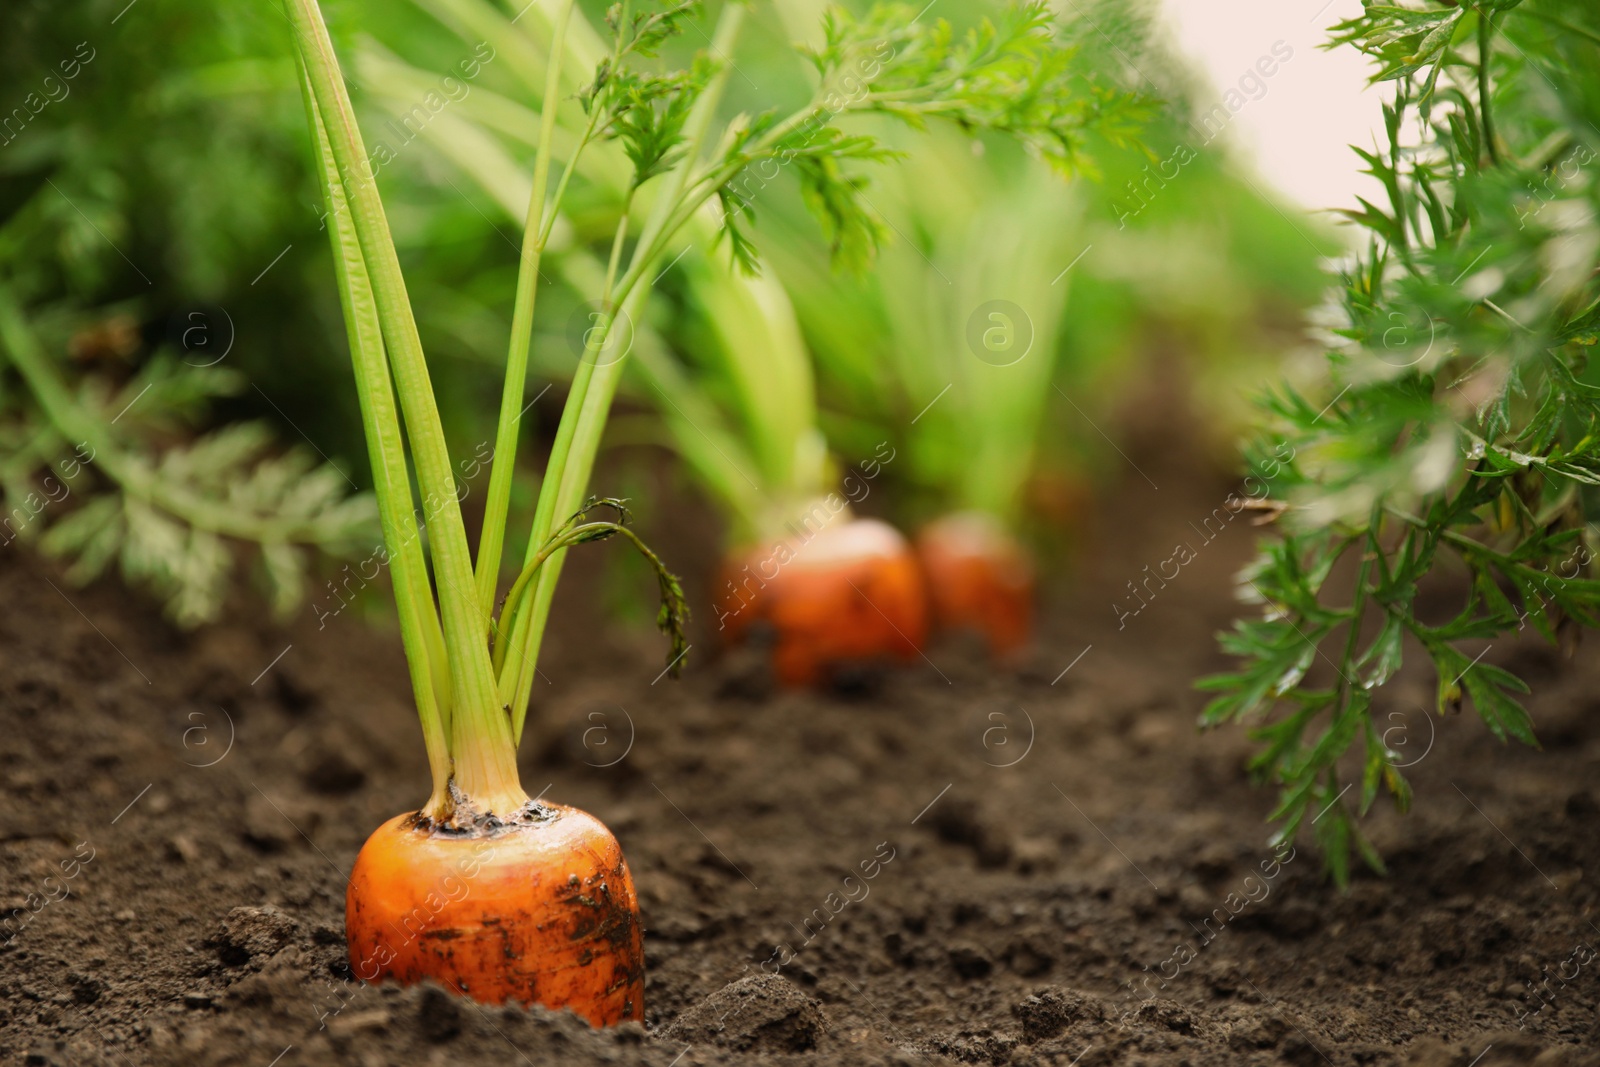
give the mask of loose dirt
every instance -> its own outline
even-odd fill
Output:
[[[1194,677],[1224,665],[1211,637],[1233,612],[1232,577],[1250,544],[1242,519],[1208,542],[1200,528],[1229,486],[1159,473],[1159,491],[1137,479],[1102,511],[1075,578],[1049,590],[1037,649],[1022,665],[995,670],[960,640],[937,643],[917,667],[823,694],[774,691],[751,653],[714,657],[714,620],[701,619],[685,680],[660,679],[661,645],[653,632],[605,623],[597,554],[566,581],[521,763],[527,787],[598,815],[619,835],[641,891],[648,975],[646,1023],[596,1033],[570,1015],[477,1006],[430,988],[365,987],[350,979],[342,931],[345,876],[366,834],[423,798],[426,770],[396,635],[343,615],[322,628],[309,616],[284,629],[251,618],[184,636],[114,583],[73,590],[50,565],[13,547],[0,555],[0,905],[16,913],[0,952],[0,1062],[35,1065],[730,1064],[1424,1065],[1438,1067],[1600,1064],[1597,791],[1600,780],[1600,668],[1525,643],[1500,642],[1486,656],[1527,676],[1543,752],[1498,744],[1472,713],[1430,718],[1432,677],[1412,667],[1380,695],[1377,714],[1416,785],[1416,810],[1402,819],[1381,803],[1366,824],[1390,865],[1387,879],[1361,873],[1346,894],[1326,883],[1310,847],[1276,856],[1267,843],[1272,795],[1247,783],[1242,730],[1197,734]],[[711,564],[702,527],[656,530],[702,606]],[[1198,556],[1123,624],[1112,605],[1182,541]]]

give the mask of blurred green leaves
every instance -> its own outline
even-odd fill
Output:
[[[1323,324],[1328,345],[1327,399],[1315,402],[1285,387],[1270,396],[1254,457],[1288,448],[1293,459],[1272,485],[1285,505],[1279,536],[1264,543],[1240,586],[1263,615],[1239,621],[1220,641],[1242,665],[1199,684],[1219,694],[1206,706],[1203,722],[1246,721],[1262,747],[1251,769],[1281,789],[1279,837],[1311,827],[1336,881],[1348,881],[1352,851],[1383,868],[1355,822],[1385,790],[1403,811],[1413,799],[1400,762],[1373,725],[1382,686],[1395,676],[1407,651],[1419,651],[1434,672],[1439,715],[1470,703],[1493,736],[1535,745],[1534,727],[1520,701],[1528,685],[1485,659],[1493,646],[1528,627],[1551,642],[1573,627],[1600,624],[1600,581],[1593,580],[1600,445],[1600,381],[1590,356],[1600,298],[1600,186],[1594,181],[1594,102],[1600,95],[1600,37],[1593,12],[1531,1],[1443,7],[1374,5],[1334,29],[1336,43],[1359,48],[1375,60],[1374,80],[1395,83],[1393,102],[1383,106],[1388,145],[1360,154],[1388,200],[1342,213],[1370,236],[1366,249],[1346,262]],[[1446,620],[1424,590],[1436,576],[1453,576],[1464,593]],[[1363,786],[1354,803],[1345,799],[1351,773]]]
[[[346,475],[306,451],[278,447],[271,427],[259,422],[233,422],[207,433],[198,429],[210,400],[243,390],[243,378],[226,368],[188,366],[169,354],[158,356],[118,390],[91,374],[70,388],[7,289],[0,283],[0,365],[14,371],[27,390],[8,390],[0,404],[0,441],[8,442],[1,475],[9,541],[18,535],[71,562],[67,578],[81,584],[97,578],[115,560],[130,583],[147,587],[162,599],[173,622],[186,627],[214,619],[227,597],[237,552],[228,542],[246,542],[259,549],[259,574],[273,607],[286,616],[302,603],[312,549],[348,556],[368,548],[379,536],[371,496],[355,493]]]

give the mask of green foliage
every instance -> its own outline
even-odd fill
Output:
[[[834,14],[803,75],[817,75],[799,109],[770,109],[767,97],[746,103],[689,163],[683,196],[667,231],[682,226],[688,241],[656,239],[685,285],[683,321],[663,334],[676,353],[666,351],[649,323],[635,319],[634,366],[686,459],[731,509],[745,534],[781,522],[796,502],[826,491],[825,447],[816,431],[809,358],[792,324],[788,292],[773,278],[757,278],[764,252],[776,255],[783,274],[794,244],[806,244],[816,220],[832,264],[857,268],[871,261],[893,231],[872,207],[867,177],[874,164],[892,161],[936,124],[960,157],[970,158],[971,137],[989,126],[1014,137],[1033,156],[1040,138],[1059,144],[1090,138],[1096,158],[1110,139],[1122,144],[1148,105],[1108,81],[1105,57],[1077,47],[1075,34],[1093,36],[1080,24],[1055,25],[1036,7],[1014,7],[962,38],[946,24],[888,5],[858,20]],[[713,47],[677,73],[626,62],[628,31],[618,32],[579,93],[590,130],[568,128],[584,151],[565,203],[577,203],[571,222],[598,242],[612,218],[578,213],[599,201],[628,207],[638,183],[627,176],[646,159],[680,158],[681,145],[649,148],[618,137],[633,105],[623,85],[649,84],[654,112],[639,119],[640,131],[660,145],[683,129],[660,116],[692,110],[686,98],[704,94],[702,71],[745,62],[744,54]],[[554,253],[554,276],[604,297],[612,271],[600,248],[568,247]],[[487,190],[507,185],[495,177],[503,168],[481,148],[441,140],[441,148]],[[767,247],[758,249],[755,213],[770,210],[779,224],[792,204],[796,230],[781,233],[766,225]],[[1075,195],[1039,164],[1039,203],[1067,203]],[[827,291],[824,301],[833,309],[835,288],[869,288],[872,279],[828,279],[800,287]],[[537,117],[529,110],[516,123],[478,119],[486,135],[533,128]],[[868,344],[863,330],[850,346],[865,359],[888,361],[889,342]],[[929,224],[964,233],[970,220],[933,209]],[[740,279],[705,262],[709,251],[724,245]],[[1045,286],[1065,263],[1030,261],[1014,273],[1043,272]],[[996,135],[990,146],[1020,159],[1025,155]],[[695,208],[715,197],[715,227]],[[517,199],[497,195],[506,212],[521,217]],[[621,152],[591,143],[600,137],[622,140]],[[1078,170],[1088,169],[1089,154],[1075,149]],[[622,8],[613,8],[612,27],[625,26]],[[1118,121],[1096,101],[1115,101]],[[623,250],[622,237],[613,235],[612,258]],[[895,120],[862,122],[863,114]],[[914,245],[905,254],[925,262]]]
[[[836,8],[825,20],[825,44],[810,56],[830,93],[841,93],[851,108],[889,114],[919,128],[929,117],[943,117],[968,130],[989,129],[1017,137],[1060,170],[1070,173],[1081,167],[1084,135],[1091,128],[1120,145],[1135,141],[1152,113],[1149,103],[1098,80],[1073,46],[1064,44],[1048,5],[1028,2],[1007,8],[997,22],[987,18],[959,38],[945,19],[923,22],[915,8],[899,4],[878,5],[859,22]]]
[[[628,13],[629,4],[617,3],[607,12],[607,23],[614,33],[614,53],[598,64],[593,81],[578,95],[586,114],[604,118],[594,136],[619,138],[634,169],[631,190],[675,167],[681,158],[685,124],[693,104],[707,84],[715,67],[707,57],[700,56],[690,69],[660,75],[641,71],[624,62],[631,56],[655,58],[664,42],[681,33],[685,23],[701,9],[698,0],[692,0],[652,12]]]
[[[660,602],[656,620],[657,628],[671,641],[666,670],[674,679],[680,676],[688,648],[685,628],[691,613],[679,578],[668,569],[656,553],[645,544],[629,526],[631,515],[624,499],[590,497],[583,506],[556,529],[540,550],[524,568],[502,602],[501,618],[515,610],[530,581],[554,553],[582,544],[604,541],[619,535],[631,543],[653,572],[657,580]],[[588,519],[589,513],[601,508],[609,509],[617,515],[614,521]]]
[[[1263,197],[1217,145],[1201,145],[1187,116],[1196,109],[1179,82],[1157,103],[1124,92],[1121,116],[1148,115],[1137,143],[1127,143],[1124,124],[1104,115],[1083,130],[1076,171],[1093,179],[1060,182],[1035,151],[952,124],[922,132],[873,122],[883,144],[905,154],[867,194],[897,239],[883,248],[871,272],[859,278],[831,271],[803,204],[774,198],[764,222],[769,259],[788,285],[818,370],[823,424],[840,454],[863,457],[885,438],[900,448],[888,489],[906,522],[955,508],[987,510],[1018,527],[1079,521],[1071,511],[1090,482],[1127,466],[1085,420],[1105,426],[1133,392],[1148,387],[1151,360],[1180,361],[1195,378],[1209,433],[1221,445],[1250,412],[1240,393],[1254,387],[1283,346],[1275,325],[1319,298],[1324,281],[1316,250],[1337,248],[1324,227]],[[1087,81],[1103,93],[1137,85],[1138,72],[1170,71],[1179,66],[1128,3],[1109,1],[1068,7],[1058,36]],[[1002,367],[976,354],[966,328],[975,311],[991,326],[1007,321],[981,305],[1002,298],[1026,313],[1013,324],[1032,341],[1025,360]],[[1048,555],[1070,549],[1055,529],[1038,543]]]
[[[1593,580],[1600,459],[1600,378],[1589,357],[1599,310],[1595,101],[1600,98],[1600,20],[1593,13],[1533,1],[1439,8],[1376,5],[1335,28],[1336,42],[1355,45],[1378,61],[1373,80],[1393,82],[1396,100],[1383,108],[1389,145],[1361,155],[1388,198],[1343,214],[1371,234],[1367,250],[1346,264],[1330,315],[1327,399],[1316,403],[1286,386],[1267,399],[1268,425],[1249,458],[1282,507],[1281,530],[1240,578],[1244,599],[1263,605],[1262,616],[1239,621],[1220,641],[1241,665],[1199,684],[1215,693],[1202,722],[1247,721],[1261,746],[1250,769],[1281,788],[1278,841],[1309,827],[1336,881],[1348,881],[1352,849],[1377,871],[1382,863],[1355,823],[1384,791],[1405,811],[1412,796],[1399,759],[1374,724],[1375,710],[1408,649],[1421,651],[1436,676],[1436,711],[1442,715],[1469,702],[1495,737],[1536,745],[1533,723],[1518,699],[1529,687],[1513,674],[1485,660],[1493,645],[1527,627],[1552,642],[1568,627],[1600,625],[1600,581]],[[1456,581],[1462,600],[1444,619],[1418,589],[1434,574]]]
[[[213,430],[217,407],[233,418],[271,410],[247,379],[275,393],[291,346],[294,385],[318,401],[289,415],[334,455],[356,426],[327,336],[329,306],[307,296],[295,255],[282,256],[316,226],[300,146],[291,67],[266,44],[283,20],[275,5],[202,9],[179,0],[64,5],[18,0],[0,44],[0,88],[10,122],[0,133],[0,301],[9,309],[7,334],[0,342],[0,458],[7,530],[69,560],[68,579],[81,583],[113,568],[161,597],[171,618],[186,627],[216,617],[243,546],[274,608],[287,614],[299,603],[315,550],[369,552],[378,535],[370,501],[310,451],[284,450],[264,423],[240,423]],[[241,334],[222,365],[202,367],[224,357],[175,350],[195,308],[204,305],[220,333],[219,307]],[[116,351],[89,358],[80,342],[106,333],[114,322],[122,338]]]
[[[187,627],[215,619],[227,596],[237,556],[233,543],[246,542],[257,550],[260,577],[274,609],[285,617],[301,605],[312,548],[345,557],[369,549],[379,536],[371,496],[353,493],[343,473],[303,449],[283,450],[265,422],[236,422],[208,432],[201,430],[211,400],[239,394],[244,378],[227,368],[190,366],[165,353],[154,358],[118,389],[102,374],[84,373],[73,393],[63,385],[22,322],[8,309],[0,336],[0,355],[9,356],[27,389],[7,389],[0,404],[0,488],[4,491],[6,539],[34,540],[45,553],[69,560],[68,580],[81,585],[97,578],[116,562],[127,580],[159,595],[176,624]]]
[[[591,497],[583,508],[570,517],[551,539],[551,545],[558,544],[564,547],[606,540],[619,535],[630,542],[651,569],[657,580],[660,603],[656,619],[657,630],[671,639],[666,671],[673,678],[680,677],[688,649],[685,627],[691,613],[679,578],[666,568],[662,560],[629,527],[630,515],[624,499]],[[616,521],[586,521],[589,512],[602,507],[615,511]]]
[[[810,107],[781,121],[774,111],[731,126],[716,171],[724,234],[736,263],[748,271],[756,269],[752,246],[740,226],[739,216],[750,211],[754,192],[770,180],[757,169],[769,161],[794,166],[806,205],[822,227],[836,265],[858,270],[868,264],[889,230],[866,199],[867,179],[852,164],[886,161],[898,155],[873,136],[833,125],[842,114],[883,114],[921,130],[930,119],[943,119],[968,132],[987,130],[1014,137],[1065,175],[1091,168],[1082,148],[1091,130],[1115,145],[1132,143],[1152,112],[1147,101],[1106,83],[1064,38],[1046,4],[1031,3],[1008,6],[997,23],[987,18],[959,38],[945,19],[923,20],[914,7],[881,3],[859,20],[840,9],[830,9],[824,24],[824,45],[806,53],[821,79]]]

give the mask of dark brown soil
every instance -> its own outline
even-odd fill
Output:
[[[1600,769],[1600,669],[1506,642],[1487,654],[1530,678],[1543,753],[1499,745],[1470,713],[1429,722],[1430,678],[1411,672],[1380,695],[1379,716],[1409,741],[1417,810],[1368,820],[1392,875],[1358,877],[1347,895],[1327,885],[1308,847],[1274,864],[1264,821],[1274,799],[1246,782],[1241,731],[1196,735],[1193,677],[1221,665],[1211,637],[1231,613],[1231,577],[1249,547],[1243,522],[1204,546],[1193,529],[1228,488],[1161,474],[1159,492],[1138,480],[1099,520],[1099,545],[1075,585],[1051,590],[1037,652],[1022,669],[993,670],[956,641],[930,648],[928,663],[839,695],[768,692],[748,656],[701,657],[715,639],[702,624],[685,681],[656,680],[662,646],[653,633],[601,624],[594,563],[573,573],[523,751],[524,784],[599,815],[618,833],[638,881],[646,930],[648,1024],[595,1033],[570,1015],[479,1007],[429,988],[364,987],[348,979],[342,931],[345,874],[367,832],[421,800],[426,775],[397,638],[341,617],[322,630],[309,618],[284,631],[248,620],[181,637],[114,583],[73,591],[50,566],[13,548],[0,553],[0,906],[37,910],[0,952],[0,1062],[24,1064],[370,1064],[721,1063],[1390,1064],[1466,1067],[1600,1063],[1597,774]],[[1183,540],[1200,555],[1122,630],[1110,603]],[[709,538],[688,527],[665,534],[687,549],[703,575]]]

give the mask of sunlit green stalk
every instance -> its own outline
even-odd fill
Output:
[[[540,135],[536,151],[533,182],[522,243],[511,334],[495,445],[476,562],[475,581],[480,607],[486,615],[493,611],[516,457],[539,276],[539,267],[548,231],[544,225],[545,197],[557,120],[562,59],[565,54],[565,37],[575,0],[563,0],[558,13],[551,46],[541,118]]]
[[[711,403],[704,390],[696,385],[656,335],[636,326],[633,360],[634,369],[657,400],[660,417],[673,428],[674,445],[679,455],[695,469],[706,486],[721,499],[745,535],[752,536],[761,529],[768,513],[768,498],[754,476],[758,466],[749,455],[746,443],[729,430],[722,412]]]
[[[602,305],[609,310],[614,291],[614,286],[629,223],[634,190],[630,189],[619,219],[608,261],[602,296]]]
[[[1478,54],[1477,75],[1479,94],[1479,106],[1485,146],[1491,163],[1498,165],[1500,161],[1493,118],[1491,72],[1493,25],[1489,8],[1481,5],[1478,9]]]
[[[310,92],[303,93],[317,166],[324,179],[325,204],[335,268],[385,540],[400,627],[432,776],[432,791],[423,812],[433,819],[448,816],[448,786],[452,765],[448,742],[448,663],[416,522],[415,506],[377,309],[341,182],[333,163],[326,129]]]
[[[685,166],[674,171],[672,176],[683,175],[672,196],[663,195],[656,203],[652,222],[641,235],[628,269],[616,285],[619,298],[626,299],[647,271],[652,269],[671,237],[684,227],[718,190],[752,162],[759,161],[791,132],[809,120],[817,112],[817,105],[813,104],[773,127],[747,151],[731,161],[710,168],[690,182]],[[723,67],[714,86],[719,89],[725,78],[727,67]],[[724,11],[738,7],[731,3]],[[712,93],[712,86],[708,86],[707,95]]]
[[[583,501],[609,408],[626,362],[625,353],[597,368],[599,345],[611,336],[610,332],[587,347],[580,362],[547,470],[560,473],[544,480],[528,550],[529,560],[550,537],[556,514],[572,514]],[[686,187],[731,69],[725,59],[696,103],[683,129],[683,161],[662,179],[663,187],[637,243],[630,266],[613,297],[629,322],[638,319],[650,286],[637,284],[652,265]],[[511,708],[513,737],[520,738],[545,625],[565,551],[554,553],[538,571],[532,598],[525,598],[512,619],[509,648],[500,672],[500,692]],[[724,4],[712,41],[711,54],[726,57],[732,53],[746,10],[741,3]]]
[[[579,161],[592,139],[598,124],[600,110],[596,109],[565,166],[551,200],[553,206],[562,203],[569,184],[577,168]],[[553,207],[545,221],[540,234],[540,242],[547,242],[558,215]]]
[[[637,535],[625,525],[615,522],[591,522],[575,526],[551,539],[526,565],[507,593],[503,610],[514,611],[527,587],[547,559],[554,553],[588,540],[596,539],[595,534],[621,535],[632,543],[637,550],[653,559],[654,554]]]
[[[648,389],[657,397],[662,416],[674,429],[674,446],[734,515],[742,537],[755,537],[781,509],[773,506],[754,475],[761,467],[748,454],[747,444],[727,428],[724,416],[691,381],[645,322],[630,323],[634,345],[629,359]],[[606,110],[595,106],[584,129],[555,147],[568,160],[548,203],[560,205],[570,181],[581,166],[588,180],[630,199],[629,216],[633,197],[625,188],[623,161],[594,153],[596,129]],[[622,245],[614,240],[611,260],[602,262],[580,246],[566,250],[553,265],[577,292],[602,292],[614,289]],[[504,100],[508,115],[497,115],[498,125],[486,115],[476,121],[536,146],[541,117],[525,104]],[[782,388],[761,393],[754,417],[772,422],[773,411],[782,411],[782,421],[793,421],[815,430],[814,403],[807,399],[802,412],[794,409],[795,398]],[[427,128],[441,150],[494,196],[495,184],[484,181],[481,161],[438,135],[441,123]],[[796,498],[817,491],[825,451],[819,438],[809,481],[803,470],[789,489]],[[703,208],[687,222],[697,244],[708,250],[713,244],[717,221]],[[784,353],[740,349],[736,354],[757,367],[757,375],[764,375]],[[806,397],[811,397],[809,363],[801,352],[798,365],[781,379],[787,382],[803,377]],[[497,629],[494,635],[496,672],[502,668],[509,639]],[[546,241],[559,213],[547,210],[541,239]],[[581,29],[582,20],[574,20],[568,42]],[[501,618],[508,621],[514,613],[502,610]],[[739,284],[730,277],[722,285]]]
[[[488,616],[478,601],[464,526],[455,494],[454,478],[425,360],[383,208],[333,48],[315,0],[288,0],[287,6],[317,106],[327,128],[333,160],[344,185],[353,224],[365,260],[417,473],[440,598],[451,683],[451,749],[455,784],[477,807],[505,814],[528,803],[518,779],[511,732],[497,693],[485,636]]]
[[[568,407],[575,403],[582,411],[592,376],[592,366],[607,343],[616,315],[610,310],[611,286],[628,227],[628,213],[632,198],[631,190],[615,233],[599,314],[605,320],[586,332],[583,357],[569,392]],[[508,632],[505,628],[506,619],[517,619],[521,603],[520,588],[550,553],[567,546],[553,545],[541,550],[536,565],[531,555],[526,561],[517,587],[508,595],[494,636],[493,663],[501,689],[502,702],[514,707],[516,685],[502,676],[504,662],[512,648],[517,647],[515,628]],[[569,454],[578,421],[574,420],[570,428],[564,411],[562,425],[558,428],[557,449],[563,454]],[[520,725],[514,725],[514,738],[520,739]],[[591,337],[600,338],[591,346]],[[556,471],[552,460],[551,471]]]

